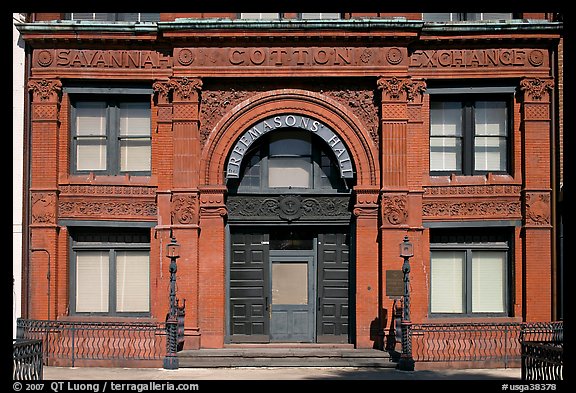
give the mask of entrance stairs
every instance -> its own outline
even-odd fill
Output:
[[[325,344],[276,345],[272,344],[258,345],[241,345],[229,345],[221,349],[211,349],[183,350],[178,352],[179,368],[243,367],[364,367],[395,368],[397,364],[391,357],[388,352],[376,349],[356,349],[351,346],[344,346]]]

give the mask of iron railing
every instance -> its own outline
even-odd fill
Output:
[[[42,341],[40,340],[22,339],[13,339],[13,380],[43,380],[43,358]]]
[[[18,338],[34,339],[41,341],[43,348],[43,360],[45,365],[69,366],[74,367],[77,361],[111,360],[116,361],[160,360],[165,355],[166,341],[166,330],[165,323],[145,322],[93,322],[32,320],[17,319]]]
[[[522,342],[550,341],[554,338],[561,340],[563,326],[562,322],[540,322],[528,323],[524,322],[512,323],[472,323],[444,323],[412,324],[412,351],[414,360],[418,362],[493,361],[500,364],[504,367],[509,367],[512,362],[520,362],[522,353]]]
[[[532,324],[521,331],[521,378],[524,380],[563,380],[563,326],[561,321],[549,324]]]

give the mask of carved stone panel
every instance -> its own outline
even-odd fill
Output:
[[[530,192],[526,194],[525,205],[525,224],[528,226],[548,226],[551,224],[550,211],[550,197],[549,193]]]
[[[351,217],[350,208],[350,196],[288,195],[269,195],[267,196],[229,196],[227,203],[230,220],[255,220],[278,221],[320,221],[347,220]]]

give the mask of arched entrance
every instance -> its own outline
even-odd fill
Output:
[[[362,131],[358,121],[340,105],[318,94],[290,89],[264,93],[234,108],[234,113],[224,118],[216,125],[205,150],[202,169],[207,184],[226,184],[226,217],[224,221],[226,234],[225,279],[225,342],[324,342],[353,343],[356,335],[356,229],[357,212],[371,206],[354,194],[357,187],[374,187],[379,173],[371,152],[375,150],[371,140]]]
[[[285,114],[266,118],[252,126],[239,138],[228,159],[227,172],[228,197],[227,201],[230,248],[228,271],[228,327],[227,336],[231,342],[329,342],[348,343],[350,339],[351,316],[350,309],[353,304],[353,262],[350,258],[350,233],[352,229],[350,202],[354,173],[348,149],[331,129],[318,120],[298,114]]]

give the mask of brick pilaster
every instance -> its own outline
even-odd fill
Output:
[[[58,143],[59,115],[62,83],[56,79],[31,79],[28,83],[28,90],[32,92],[32,113],[31,117],[32,137],[32,144],[35,148],[31,152],[30,211],[31,216],[30,225],[31,239],[29,260],[25,270],[29,276],[29,282],[34,284],[33,288],[27,288],[25,301],[29,304],[27,317],[33,319],[56,319],[57,315],[56,277],[58,257],[56,258],[58,247],[58,229],[57,225],[58,189],[57,185],[58,173],[57,165],[47,165],[47,163],[58,163]]]
[[[524,317],[526,321],[549,321],[552,316],[552,264],[551,249],[552,245],[551,196],[551,174],[549,169],[541,170],[545,168],[550,168],[551,136],[550,92],[553,87],[553,80],[534,78],[526,78],[521,81],[520,88],[523,93],[522,118],[523,126],[522,155],[529,158],[524,161],[522,198],[523,208],[523,228],[524,232],[523,255],[525,266],[524,284],[525,290],[524,307]]]

